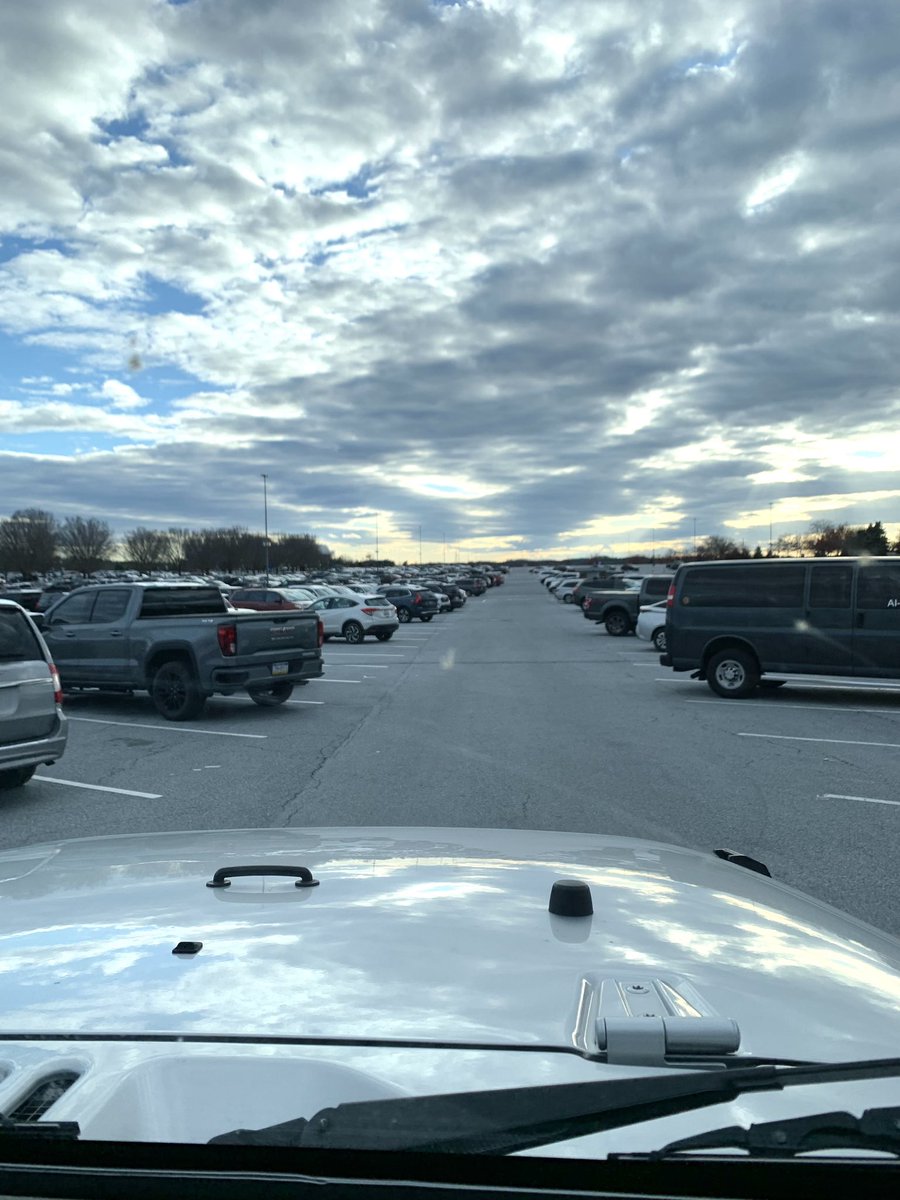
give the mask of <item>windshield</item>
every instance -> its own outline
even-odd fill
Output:
[[[899,5],[893,0],[711,0],[633,5],[582,0],[45,0],[0,6],[0,589],[35,617],[0,612],[0,1109],[80,1122],[85,1137],[171,1143],[309,1118],[344,1103],[786,1063],[884,1059],[900,1045],[900,907],[896,901],[900,687],[900,514],[896,278]],[[794,1089],[783,1111],[769,1092],[524,1149],[589,1158],[660,1147],[722,1127],[893,1105],[898,1082],[888,1077]]]

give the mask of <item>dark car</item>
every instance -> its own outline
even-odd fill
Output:
[[[466,597],[466,593],[464,589],[454,584],[428,580],[425,587],[432,588],[437,592],[447,595],[450,601],[450,605],[451,611],[462,607],[465,603]]]
[[[455,586],[460,587],[469,595],[481,596],[486,592],[488,584],[482,577],[474,576],[467,576],[459,578],[454,581]]]
[[[440,609],[436,594],[425,589],[391,585],[380,588],[380,594],[386,597],[396,607],[398,620],[402,623],[407,623],[416,618],[424,622],[429,622]]]

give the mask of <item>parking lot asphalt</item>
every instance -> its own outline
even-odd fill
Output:
[[[444,825],[557,829],[636,836],[710,850],[725,846],[763,860],[775,877],[895,934],[900,934],[895,860],[900,814],[900,692],[805,680],[742,702],[716,699],[705,685],[662,668],[648,642],[609,636],[574,608],[557,603],[527,570],[517,569],[502,587],[470,600],[462,611],[402,627],[390,642],[350,646],[334,640],[325,647],[326,678],[295,690],[292,701],[278,709],[259,709],[247,697],[213,698],[200,718],[184,725],[161,720],[146,696],[119,697],[88,694],[66,698],[71,733],[66,756],[19,791],[4,793],[0,845],[8,847],[69,837],[157,830],[314,825]]]

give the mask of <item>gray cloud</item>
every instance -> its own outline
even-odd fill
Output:
[[[671,538],[741,526],[777,503],[783,526],[803,527],[811,514],[900,522],[896,369],[900,108],[894,83],[900,12],[890,0],[660,4],[558,5],[309,2],[298,15],[287,1],[132,5],[55,3],[5,11],[4,46],[15,69],[0,81],[0,240],[0,260],[0,324],[28,364],[0,388],[0,514],[26,502],[102,515],[117,523],[258,523],[258,473],[270,473],[276,523],[364,542],[379,511],[383,541],[423,525],[432,540],[493,539],[498,547],[628,545],[663,527]],[[150,403],[136,411],[97,410],[104,380],[114,377]],[[195,396],[173,400],[153,382],[171,367],[196,380]],[[104,437],[92,454],[60,436]],[[129,377],[122,367],[136,352],[148,372]],[[47,376],[42,393],[27,392],[23,377]]]

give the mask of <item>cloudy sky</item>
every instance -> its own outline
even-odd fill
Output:
[[[340,552],[372,552],[377,524],[381,554],[417,558],[420,525],[427,557],[575,554],[678,544],[715,532],[766,545],[771,512],[776,537],[820,519],[900,523],[900,3],[890,0],[239,0],[35,0],[0,8],[0,517],[26,505],[106,518],[115,527],[263,523],[262,472],[268,475],[270,530],[311,532]]]

